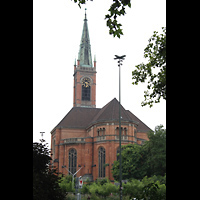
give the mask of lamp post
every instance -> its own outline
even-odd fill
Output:
[[[43,143],[43,134],[46,132],[40,132],[42,138],[41,140]]]
[[[122,200],[122,166],[121,151],[121,68],[119,67],[123,64],[121,62],[125,59],[126,55],[121,56],[115,55],[115,58],[113,59],[118,59],[119,75],[119,143],[120,153],[119,157],[120,161],[120,200]]]
[[[74,187],[74,177],[83,167],[83,166],[73,174],[66,168],[66,165],[63,165],[62,168],[65,168],[72,176],[72,190]]]

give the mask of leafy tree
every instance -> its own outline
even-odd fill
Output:
[[[113,35],[115,37],[116,35],[119,39],[121,34],[122,36],[123,34],[123,32],[121,28],[122,25],[119,22],[118,24],[117,17],[123,15],[125,15],[126,14],[125,9],[127,6],[131,8],[131,0],[113,0],[113,2],[110,7],[108,11],[109,11],[109,14],[105,15],[105,19],[107,19],[107,25],[109,28],[109,34]],[[81,9],[81,4],[85,4],[86,2],[86,0],[74,0],[75,3],[79,2],[78,3],[78,5]],[[91,1],[93,0],[89,0]]]
[[[138,179],[142,179],[146,174],[146,166],[144,165],[145,159],[145,154],[141,146],[133,144],[130,144],[122,146],[122,154],[121,152],[122,158],[122,176],[124,180],[127,179],[131,179],[133,178]],[[112,166],[112,171],[114,179],[118,181],[119,179],[119,161],[114,161],[113,168]]]
[[[163,129],[163,125],[159,125],[161,126],[156,126],[155,131],[154,133],[153,131],[148,134],[149,140],[144,143],[144,145],[140,146],[136,144],[132,144],[124,145],[122,147],[122,178],[123,180],[127,179],[130,180],[134,178],[135,179],[141,179],[145,176],[151,177],[151,176],[155,175],[160,176],[164,176],[166,172],[166,129]],[[119,161],[114,161],[113,168],[112,166],[112,171],[114,179],[118,181],[119,179]]]
[[[157,103],[160,102],[161,97],[166,100],[166,28],[162,26],[163,33],[159,35],[157,31],[154,31],[154,32],[153,36],[149,39],[149,43],[147,46],[144,50],[144,57],[149,59],[147,64],[142,63],[138,65],[134,66],[137,68],[132,72],[132,79],[134,79],[133,83],[132,84],[138,85],[139,82],[145,82],[149,76],[149,78],[147,87],[148,91],[144,91],[144,95],[145,99],[141,104],[142,106],[149,105],[151,108],[153,105],[153,103]]]
[[[164,176],[166,172],[166,129],[163,128],[163,125],[158,125],[160,126],[156,126],[155,130],[155,134],[154,132],[150,132],[148,136],[149,137],[149,141],[144,143],[143,147],[144,151],[145,151],[147,156],[146,163],[149,167],[147,174],[148,176],[159,175]]]
[[[47,144],[43,144],[44,140],[41,140],[41,143],[33,143],[33,199],[36,200],[42,200],[40,199],[47,200],[64,200],[65,195],[64,194],[58,184],[59,180],[59,177],[58,177],[55,169],[51,169],[49,166],[51,158],[49,155],[50,155],[49,149],[47,148]]]

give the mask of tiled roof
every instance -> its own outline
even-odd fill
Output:
[[[58,127],[65,128],[86,128],[87,126],[92,120],[95,116],[101,109],[97,108],[91,108],[77,107],[73,107],[67,114],[58,124],[52,131],[56,128],[60,128]]]
[[[119,119],[119,100],[118,102],[116,98],[114,98],[114,99],[104,106],[95,117],[94,116],[93,122],[108,121],[120,120]],[[132,119],[127,113],[123,106],[121,104],[121,116],[123,121],[132,121]]]
[[[64,128],[86,128],[90,125],[94,124],[98,122],[115,121],[119,119],[119,103],[115,97],[113,100],[112,100],[101,109],[99,108],[91,108],[77,107],[73,107],[67,114],[58,124],[52,131],[59,127]],[[123,106],[121,104],[121,111],[122,121],[134,122],[134,123],[138,125],[137,127],[138,131],[146,131],[144,132],[151,130],[151,129],[132,113],[128,110],[125,110]]]

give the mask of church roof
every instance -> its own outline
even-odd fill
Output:
[[[86,128],[88,125],[92,120],[95,116],[100,110],[99,108],[91,108],[77,107],[73,107],[65,116],[58,124],[53,130],[56,128]]]
[[[89,31],[87,21],[86,13],[85,12],[85,17],[84,21],[82,34],[80,46],[78,57],[78,60],[80,60],[80,66],[85,67],[93,67],[92,61],[91,50],[90,40],[89,35]]]
[[[93,121],[94,122],[112,121],[119,120],[119,103],[115,97],[114,99],[104,106],[94,118]],[[137,122],[132,119],[128,114],[122,105],[120,105],[121,107],[121,116],[122,121],[134,121],[136,124]]]
[[[115,121],[119,119],[119,103],[115,97],[113,100],[112,100],[101,109],[99,108],[91,108],[77,107],[73,107],[67,114],[58,124],[51,132],[57,128],[79,128],[84,129],[96,123],[100,122]],[[137,130],[142,132],[146,132],[150,130],[152,130],[151,129],[132,113],[128,110],[125,110],[123,106],[121,104],[121,113],[122,121],[131,122],[135,123],[137,126]]]

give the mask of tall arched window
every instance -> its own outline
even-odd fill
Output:
[[[100,146],[98,154],[99,162],[99,177],[105,177],[105,150],[102,146],[101,148]]]
[[[76,149],[73,149],[73,148],[69,150],[69,170],[73,175],[76,171],[77,159],[77,153]]]

